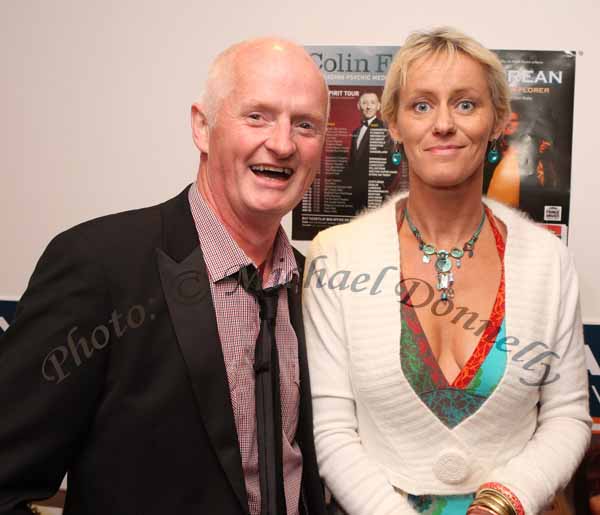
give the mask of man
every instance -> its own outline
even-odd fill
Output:
[[[192,137],[201,154],[197,182],[174,198],[158,206],[105,217],[79,225],[54,238],[44,253],[18,306],[15,322],[0,340],[0,404],[3,413],[0,428],[0,513],[23,514],[28,501],[52,496],[66,471],[70,475],[64,515],[269,514],[321,514],[325,511],[314,451],[310,390],[297,286],[301,263],[280,226],[281,217],[297,204],[317,172],[326,126],[329,93],[321,74],[305,51],[290,42],[273,39],[260,39],[235,45],[219,56],[212,66],[202,101],[192,106]],[[269,419],[255,408],[255,378],[270,366],[254,368],[256,347],[269,326],[277,344],[268,351],[278,357],[279,379],[267,384],[281,393],[263,397],[282,407],[273,409]],[[276,315],[263,324],[263,292],[246,292],[238,283],[238,277],[258,276],[277,304]],[[257,420],[279,440],[279,449],[267,444]],[[264,455],[274,453],[277,467],[266,468]],[[284,509],[266,507],[266,494]],[[244,276],[245,266],[253,264],[259,269]]]
[[[357,211],[367,206],[368,200],[368,179],[371,159],[381,153],[385,159],[384,146],[387,142],[387,130],[382,120],[376,117],[381,106],[377,94],[368,91],[360,96],[357,105],[358,110],[361,114],[361,125],[353,131],[348,157],[346,173],[352,184],[352,191],[353,207]],[[381,131],[380,138],[381,142],[371,145],[371,135],[373,130]]]

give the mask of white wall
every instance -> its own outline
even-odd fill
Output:
[[[454,0],[401,1],[311,0],[288,2],[280,0],[248,1],[70,0],[0,0],[0,103],[0,298],[19,298],[36,261],[52,235],[83,220],[116,211],[157,203],[180,191],[196,175],[197,157],[189,132],[189,106],[198,95],[210,58],[234,41],[257,35],[278,34],[305,44],[400,44],[411,30],[442,24],[454,25],[476,37],[491,48],[580,50],[584,53],[577,58],[571,224],[571,244],[580,271],[584,320],[588,323],[600,323],[600,281],[595,273],[600,264],[599,208],[600,200],[600,159],[598,86],[600,82],[599,3],[595,0],[505,0],[501,2]]]

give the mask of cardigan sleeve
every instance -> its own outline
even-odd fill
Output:
[[[328,280],[337,269],[337,254],[334,245],[324,245],[322,233],[312,242],[307,256],[304,279],[303,298],[303,308],[313,401],[315,442],[320,473],[337,501],[349,515],[416,514],[404,496],[396,492],[377,463],[367,454],[361,443],[356,414],[356,408],[349,366],[349,356],[347,338],[344,326],[344,312],[339,296],[339,289],[329,286]]]
[[[591,419],[589,415],[589,396],[583,339],[583,330],[580,312],[578,282],[572,257],[566,248],[557,240],[560,247],[560,298],[558,304],[558,321],[554,331],[555,337],[549,346],[560,358],[553,361],[540,386],[537,425],[536,431],[521,452],[503,466],[492,471],[490,481],[498,482],[509,488],[521,501],[526,514],[537,514],[547,505],[558,490],[566,486],[586,452],[591,436]]]

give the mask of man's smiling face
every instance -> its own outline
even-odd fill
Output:
[[[231,72],[231,89],[221,102],[213,126],[208,129],[207,146],[203,150],[207,155],[207,180],[214,199],[225,212],[234,212],[237,219],[260,218],[280,218],[298,204],[306,190],[312,182],[319,167],[321,152],[325,137],[328,95],[322,77],[308,56],[297,49],[274,44],[268,48],[261,47],[245,49],[235,58]]]

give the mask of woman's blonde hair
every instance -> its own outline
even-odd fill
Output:
[[[453,57],[459,53],[466,55],[480,63],[485,69],[495,115],[495,122],[506,120],[511,112],[510,103],[510,90],[502,64],[496,54],[482,46],[479,42],[461,32],[449,27],[442,27],[427,31],[415,32],[408,37],[405,43],[396,54],[388,71],[382,96],[382,106],[381,111],[384,121],[389,124],[394,123],[398,109],[401,88],[406,84],[408,72],[411,64],[423,57],[443,55]]]

